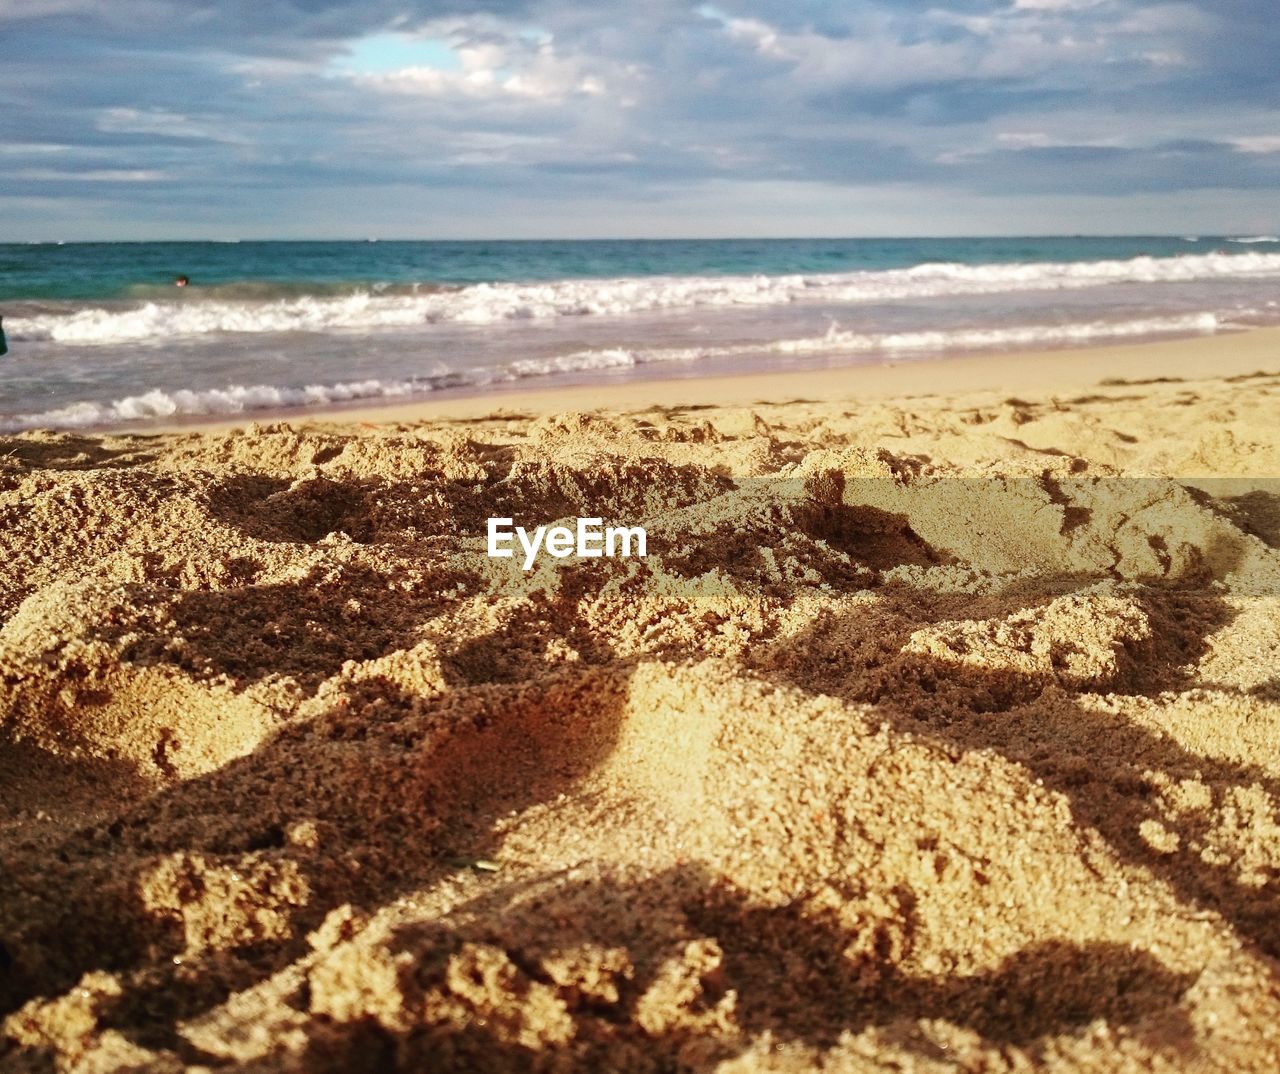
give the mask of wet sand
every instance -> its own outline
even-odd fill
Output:
[[[306,411],[247,412],[234,418],[188,419],[159,427],[172,429],[234,429],[252,421],[398,422],[511,415],[544,415],[569,410],[640,410],[647,407],[712,406],[746,406],[817,400],[858,405],[869,400],[1026,392],[1049,396],[1065,392],[1080,393],[1110,379],[1152,381],[1236,376],[1280,368],[1280,329],[1257,329],[1202,337],[1043,351],[975,354],[773,373],[750,373],[731,376],[697,376],[696,364],[684,370],[693,375],[603,379],[575,384],[536,379],[481,393],[440,392],[402,403],[358,404]]]

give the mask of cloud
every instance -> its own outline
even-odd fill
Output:
[[[1095,7],[1107,0],[1014,0],[1015,9],[1026,11],[1079,11]]]
[[[1131,196],[1142,193],[1232,189],[1264,192],[1280,186],[1280,160],[1271,160],[1263,155],[1243,156],[1234,144],[1212,140],[1181,139],[1150,144],[1029,144],[974,153],[957,160],[955,178],[976,189],[1002,193],[1116,194]]]
[[[1235,138],[1230,140],[1230,144],[1240,152],[1252,154],[1265,154],[1280,153],[1280,135],[1255,135]]]
[[[161,107],[142,109],[130,107],[110,107],[102,110],[96,121],[97,130],[107,134],[138,135],[168,139],[232,143],[244,140],[221,126],[217,117],[212,115],[194,116],[177,113]]]
[[[337,71],[342,75],[376,89],[439,98],[488,98],[508,96],[532,101],[561,102],[574,95],[599,96],[606,94],[605,63],[588,57],[560,52],[549,36],[487,20],[482,34],[460,22],[426,27],[416,39],[432,43],[426,62],[387,63],[385,51],[379,58],[378,69],[372,71],[356,65],[340,64]],[[412,48],[400,53],[405,59],[413,60]]]
[[[11,173],[11,178],[20,181],[54,182],[127,183],[161,182],[171,178],[163,171],[152,169],[100,169],[62,170],[51,168],[27,168]]]
[[[517,202],[559,234],[574,233],[585,197],[614,208],[597,216],[661,229],[653,214],[704,201],[694,191],[741,189],[744,197],[714,199],[746,230],[812,221],[803,205],[759,201],[799,190],[934,191],[934,205],[972,214],[977,199],[1125,199],[1178,192],[1220,191],[1224,214],[1265,216],[1264,194],[1276,177],[1280,37],[1270,0],[960,0],[937,8],[894,0],[846,4],[813,0],[727,0],[598,6],[554,0],[264,0],[233,6],[210,0],[0,0],[0,102],[7,133],[0,159],[0,226],[11,235],[59,218],[120,222],[201,219],[243,234],[271,232],[287,213],[342,202],[354,228],[401,207],[406,233],[417,230],[433,200],[486,228]],[[40,196],[40,220],[4,207]]]

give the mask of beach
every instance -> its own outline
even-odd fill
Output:
[[[0,437],[0,1069],[17,1071],[989,1071],[1274,1071],[1280,1067],[1280,331],[1268,329],[1175,340],[748,375],[563,386],[336,411],[206,416],[204,427],[20,432]],[[588,518],[647,530],[645,557],[492,558],[485,527],[497,515],[531,527]]]

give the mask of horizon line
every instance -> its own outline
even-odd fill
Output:
[[[1253,233],[1237,230],[1190,235],[1180,232],[1068,232],[1014,233],[817,235],[761,236],[752,235],[714,236],[695,235],[663,237],[631,236],[564,237],[476,237],[456,238],[434,237],[425,238],[376,236],[287,238],[279,237],[117,239],[84,239],[0,240],[0,246],[30,246],[204,244],[231,245],[246,243],[350,243],[367,244],[390,243],[571,243],[646,242],[659,243],[682,242],[768,242],[933,241],[1047,239],[1173,239],[1184,241],[1261,237],[1261,233]]]

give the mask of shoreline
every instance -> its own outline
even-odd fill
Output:
[[[655,407],[736,406],[813,402],[1026,392],[1050,393],[1103,386],[1103,380],[1190,380],[1280,371],[1280,328],[1259,328],[1216,335],[1074,348],[979,354],[799,371],[687,377],[636,378],[620,383],[527,386],[440,398],[428,395],[409,402],[363,403],[344,407],[265,409],[238,414],[62,431],[85,435],[219,432],[255,424],[383,424],[520,415],[543,415],[568,410],[642,410]]]

